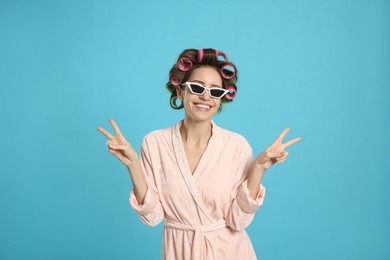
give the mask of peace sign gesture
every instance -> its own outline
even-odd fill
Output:
[[[109,132],[99,126],[97,130],[107,137],[109,139],[107,142],[109,152],[113,154],[115,156],[127,167],[129,167],[132,162],[134,162],[138,161],[138,156],[136,152],[130,144],[125,138],[122,134],[119,128],[113,119],[109,119],[111,125],[114,130],[116,136],[111,135]]]
[[[287,156],[288,156],[288,152],[284,150],[286,148],[301,140],[301,138],[299,137],[293,139],[283,144],[282,142],[286,134],[289,132],[290,128],[286,128],[271,145],[260,154],[259,154],[254,163],[260,165],[265,171],[277,162],[280,163],[284,162]]]

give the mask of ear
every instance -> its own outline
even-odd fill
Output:
[[[176,89],[177,96],[179,100],[183,101],[183,97],[182,88],[179,86],[177,86]]]

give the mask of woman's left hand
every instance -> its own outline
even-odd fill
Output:
[[[270,167],[276,163],[276,162],[281,163],[285,161],[287,156],[288,156],[288,152],[284,149],[301,140],[301,138],[299,137],[293,139],[283,144],[283,142],[282,144],[283,139],[290,129],[291,128],[286,128],[272,144],[260,154],[256,158],[254,163],[259,165],[265,170],[269,169]]]

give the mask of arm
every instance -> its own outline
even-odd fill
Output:
[[[131,206],[137,213],[142,221],[147,225],[154,226],[161,222],[163,215],[163,210],[160,202],[158,196],[153,177],[153,170],[151,166],[146,142],[144,140],[141,150],[141,160],[138,159],[138,155],[130,144],[124,137],[120,131],[114,120],[110,119],[110,122],[116,134],[115,137],[101,127],[98,128],[98,131],[104,134],[109,140],[107,143],[109,152],[118,158],[125,166],[128,170],[133,186],[129,200]]]
[[[238,156],[236,160],[237,164],[234,170],[234,174],[240,176],[240,177],[237,183],[234,187],[231,195],[232,203],[229,209],[226,221],[231,228],[236,231],[245,229],[252,221],[255,213],[263,203],[265,196],[265,187],[259,182],[257,183],[256,192],[254,198],[250,194],[248,179],[248,175],[253,169],[253,161],[252,150],[249,144],[244,140],[245,142],[241,143],[237,152]]]
[[[140,165],[141,169],[145,175],[145,180],[147,184],[147,189],[141,204],[136,197],[135,186],[130,194],[129,201],[130,205],[136,212],[144,223],[150,226],[155,226],[161,222],[164,216],[164,212],[161,203],[155,180],[156,176],[152,166],[152,162],[151,157],[149,151],[147,137],[145,137],[141,147],[141,156]]]
[[[147,192],[148,188],[144,175],[142,170],[140,161],[136,161],[125,166],[128,170],[133,186],[134,193],[136,197],[138,203],[141,204],[144,202],[144,199]]]
[[[260,165],[254,162],[253,162],[249,170],[247,183],[247,187],[249,191],[250,196],[254,199],[256,198],[256,194],[258,194],[263,176],[265,172],[264,168]]]
[[[239,161],[246,162],[246,167],[238,167],[238,174],[244,172],[246,173],[245,178],[234,196],[234,199],[229,212],[227,222],[233,229],[238,230],[246,228],[251,222],[254,216],[254,214],[260,207],[264,201],[265,193],[265,187],[261,184],[264,172],[277,162],[280,163],[284,162],[288,154],[284,149],[301,140],[300,136],[283,144],[282,141],[283,139],[290,129],[286,128],[272,144],[265,150],[253,161],[252,154],[249,144],[245,143],[240,145],[247,148],[240,153],[247,155],[239,159]]]
[[[284,149],[301,140],[300,137],[291,140],[284,144],[282,144],[283,139],[290,129],[286,128],[272,144],[260,154],[252,164],[249,170],[248,176],[248,180],[247,184],[250,195],[255,200],[256,195],[259,191],[260,185],[265,171],[275,164],[276,162],[280,163],[284,162],[289,153]]]
[[[119,128],[113,119],[110,119],[110,122],[113,128],[116,135],[115,137],[103,128],[98,127],[98,131],[105,135],[109,140],[107,143],[109,152],[115,156],[125,165],[129,172],[130,177],[132,182],[135,194],[139,203],[143,202],[147,189],[147,185],[141,166],[140,162],[137,154],[129,142],[125,138],[121,132]]]

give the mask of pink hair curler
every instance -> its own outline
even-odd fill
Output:
[[[225,90],[229,90],[229,93],[226,94],[225,97],[230,100],[234,99],[236,95],[237,92],[235,88],[233,87],[229,87]]]
[[[177,66],[181,71],[185,72],[191,69],[191,68],[193,64],[191,60],[187,57],[181,57],[177,62]]]
[[[222,66],[221,71],[223,78],[228,80],[233,79],[236,75],[236,69],[234,65],[230,63],[229,63]]]
[[[204,51],[203,49],[199,49],[198,54],[198,63],[201,63],[203,59]]]
[[[224,52],[214,49],[213,49],[215,52],[216,58],[222,57],[224,62],[225,61],[228,62],[228,58],[227,56]],[[198,63],[201,63],[203,59],[204,53],[204,49],[199,49],[198,54]]]
[[[217,59],[219,60],[221,60],[217,58],[222,57],[223,57],[223,60],[221,61],[225,61],[228,62],[228,58],[226,54],[224,52],[217,50],[215,50]]]
[[[170,78],[170,80],[171,84],[175,86],[179,86],[181,82],[177,77],[173,76]]]

